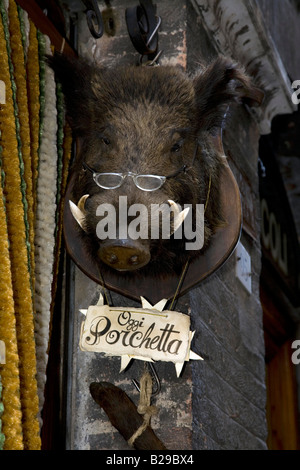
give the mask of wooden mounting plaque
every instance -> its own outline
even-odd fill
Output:
[[[240,195],[238,185],[224,157],[224,170],[220,181],[221,189],[221,204],[224,218],[227,222],[226,226],[218,229],[212,238],[209,246],[205,253],[190,263],[180,290],[179,296],[184,294],[218,269],[227,260],[234,250],[240,238],[242,219]],[[139,301],[141,295],[153,304],[164,298],[169,300],[174,297],[179,281],[179,277],[171,272],[164,278],[149,276],[137,279],[126,278],[116,271],[115,273],[105,274],[104,282],[106,288],[132,299]],[[97,263],[87,254],[85,245],[82,240],[79,227],[72,215],[69,206],[69,202],[72,185],[72,178],[68,185],[65,198],[64,213],[64,235],[67,251],[75,263],[86,275],[99,284],[103,285]]]

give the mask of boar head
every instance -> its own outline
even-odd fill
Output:
[[[132,66],[109,68],[99,66],[82,59],[72,59],[57,53],[47,61],[55,72],[65,97],[66,114],[76,141],[76,157],[72,168],[73,182],[70,205],[83,239],[91,258],[98,260],[102,269],[112,269],[132,275],[145,274],[147,270],[156,275],[163,274],[171,270],[178,272],[187,260],[195,258],[206,249],[215,230],[224,223],[220,207],[219,182],[223,166],[224,158],[214,143],[223,122],[225,112],[232,103],[246,100],[250,103],[260,98],[259,92],[254,88],[245,73],[229,60],[220,57],[194,77],[189,77],[178,68],[169,66],[150,67]],[[171,236],[167,239],[151,237],[150,228],[147,237],[139,238],[123,235],[118,222],[120,218],[120,196],[126,196],[127,208],[138,203],[147,208],[163,204],[174,209],[171,219]],[[195,234],[197,230],[196,205],[205,205],[203,228],[204,239],[200,248],[187,250],[185,234],[175,238],[174,232],[186,223],[185,219],[189,210],[182,210],[186,204],[190,205],[190,221]],[[100,208],[115,207],[115,239],[100,239],[97,230],[99,222],[105,215],[96,209]],[[131,175],[157,175],[167,177],[161,187],[153,191],[142,190]],[[104,189],[103,184],[111,175],[98,177],[98,173],[120,173],[130,175],[123,179],[121,185],[112,189]],[[150,227],[149,221],[141,217],[139,225]]]

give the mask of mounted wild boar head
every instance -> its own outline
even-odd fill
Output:
[[[90,256],[97,260],[102,269],[112,269],[132,275],[151,273],[157,275],[166,273],[171,270],[177,272],[188,259],[194,259],[208,247],[211,237],[219,226],[225,223],[220,206],[219,182],[224,166],[224,157],[215,143],[216,137],[223,123],[226,111],[234,102],[252,104],[261,98],[260,92],[254,87],[246,74],[228,59],[219,58],[194,77],[189,77],[177,68],[168,66],[150,67],[134,66],[107,68],[92,64],[82,59],[72,59],[56,54],[47,60],[62,85],[66,107],[66,114],[77,143],[77,154],[72,170],[72,187],[70,207]]]

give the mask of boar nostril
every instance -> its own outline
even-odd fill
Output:
[[[108,258],[108,262],[112,264],[114,264],[118,262],[118,258],[115,254],[111,254]]]
[[[137,255],[133,255],[129,260],[129,262],[131,265],[135,265],[139,263],[139,257]]]

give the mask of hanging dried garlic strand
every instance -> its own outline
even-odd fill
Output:
[[[50,316],[52,297],[52,287],[55,243],[57,179],[57,120],[56,97],[56,86],[52,70],[45,68],[45,111],[43,119],[43,129],[41,137],[39,153],[39,169],[37,187],[37,199],[36,212],[35,235],[36,242],[35,253],[35,331],[37,362],[37,374],[40,411],[44,402],[44,390],[46,379],[46,369],[48,358]],[[50,41],[46,36],[46,52],[51,54]]]

